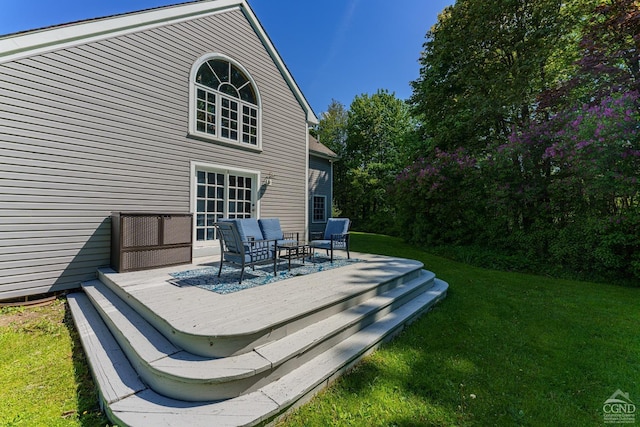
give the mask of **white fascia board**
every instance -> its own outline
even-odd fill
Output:
[[[338,156],[332,156],[325,153],[320,152],[310,149],[309,151],[309,155],[319,158],[331,161],[331,162],[339,160],[341,158]]]
[[[307,117],[306,119],[308,124],[313,125],[319,124],[319,120],[308,103],[302,92],[277,51],[260,22],[252,10],[245,1],[245,5],[244,12],[256,32],[259,36],[263,44],[268,51],[283,76],[294,93],[295,96],[306,113]]]
[[[15,35],[0,39],[0,64],[3,63],[73,46],[106,39],[118,36],[211,15],[246,6],[245,1],[235,0],[211,0],[166,7],[160,9],[129,13],[123,15],[79,22]]]

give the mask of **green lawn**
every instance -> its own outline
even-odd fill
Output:
[[[448,297],[433,310],[413,324],[400,336],[367,359],[350,374],[283,422],[282,426],[365,425],[380,426],[471,425],[588,426],[603,425],[602,404],[618,389],[628,393],[636,404],[640,402],[640,289],[555,279],[539,276],[500,272],[471,267],[419,251],[395,239],[383,236],[355,234],[352,241],[354,250],[417,259],[450,285]]]
[[[603,425],[602,404],[618,389],[630,394],[631,399],[640,407],[640,288],[635,288],[553,279],[541,276],[498,272],[469,266],[425,253],[390,237],[355,233],[352,240],[353,250],[418,259],[450,285],[448,297],[389,344],[384,346],[318,397],[282,422],[282,426],[361,426],[486,425],[575,426]],[[97,410],[97,400],[77,338],[63,300],[51,306],[37,309],[0,309],[0,426],[100,426],[108,422]]]
[[[0,427],[21,426],[70,426],[104,426],[108,421],[99,410],[97,394],[72,320],[64,299],[60,299],[50,305],[37,308],[0,308]]]

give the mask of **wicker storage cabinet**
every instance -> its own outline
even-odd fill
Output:
[[[158,267],[192,263],[192,214],[133,213],[117,212],[112,214],[111,266],[118,272],[122,272],[149,269]]]

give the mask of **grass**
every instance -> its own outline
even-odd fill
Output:
[[[109,422],[99,410],[96,388],[93,383],[74,327],[64,299],[58,299],[53,304],[35,308],[8,307],[0,309],[0,427],[21,426],[85,426],[104,426]]]
[[[450,285],[448,297],[427,314],[411,325],[397,338],[366,359],[351,372],[279,424],[283,426],[426,426],[544,425],[583,426],[603,424],[602,408],[604,401],[618,389],[629,393],[636,406],[640,400],[640,335],[637,331],[640,320],[640,289],[494,271],[470,266],[425,253],[391,237],[355,233],[352,240],[353,250],[417,259]],[[28,309],[0,309],[0,426],[97,426],[109,423],[97,409],[97,398],[78,339],[64,303],[62,299],[52,306]]]
[[[500,272],[473,267],[428,254],[387,236],[355,234],[352,241],[354,250],[417,259],[450,285],[448,297],[433,310],[408,327],[401,335],[367,359],[308,404],[286,418],[280,426],[364,425],[379,426],[467,425],[584,426],[603,424],[603,402],[618,389],[629,393],[634,402],[640,401],[640,335],[637,328],[640,323],[640,289],[556,279],[524,274]]]

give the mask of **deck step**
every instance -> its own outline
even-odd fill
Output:
[[[141,381],[117,342],[87,296],[83,293],[73,293],[68,295],[67,300],[90,367],[97,383],[101,403],[108,405],[133,395],[147,389],[146,385]]]
[[[258,346],[250,352],[223,358],[214,358],[195,355],[175,345],[136,311],[100,281],[84,282],[83,288],[129,359],[144,381],[154,390],[166,396],[186,401],[203,401],[227,399],[251,392],[285,375],[319,354],[344,340],[366,326],[375,322],[425,292],[434,282],[434,274],[423,270],[418,277],[369,299],[364,303],[346,309],[278,339]]]
[[[80,293],[69,295],[70,306],[79,331],[95,331],[81,333],[81,339],[89,360],[91,367],[102,393],[107,413],[112,420],[122,425],[133,426],[159,425],[170,426],[189,425],[193,427],[214,425],[219,426],[251,426],[267,422],[292,407],[306,400],[386,340],[398,333],[403,327],[446,295],[448,285],[441,280],[433,279],[433,286],[415,295],[408,301],[374,322],[320,353],[310,360],[279,378],[253,391],[235,398],[214,402],[189,402],[164,396],[138,382],[134,384],[131,380],[137,378],[137,372],[131,364],[121,359],[122,353],[114,349],[115,338],[96,339],[97,336],[110,335],[96,309],[88,303],[88,298]],[[101,365],[110,361],[120,362],[116,368],[109,368],[108,375],[99,374],[105,370]],[[109,357],[111,353],[120,354],[117,358]],[[114,392],[104,393],[105,388]],[[267,347],[263,345],[262,350],[266,352]]]
[[[264,316],[255,316],[254,321],[246,321],[234,311],[234,305],[225,308],[229,295],[222,296],[197,288],[182,288],[144,282],[144,275],[133,275],[132,284],[124,287],[115,282],[116,273],[108,270],[100,270],[98,278],[176,346],[190,353],[206,357],[226,357],[254,351],[256,347],[286,336],[351,307],[357,306],[380,294],[423,276],[423,264],[417,261],[385,258],[366,262],[372,266],[364,269],[361,262],[337,269],[305,276],[307,293],[295,285],[295,279],[281,281],[262,287],[245,290],[242,294],[251,295],[251,299],[245,298],[246,310],[259,310],[264,312]],[[180,304],[167,304],[167,300],[177,302],[186,300],[185,293],[191,300],[196,299],[203,293],[217,301],[216,310],[227,310],[224,320],[219,322],[209,322],[203,321],[196,325],[184,316],[175,314]],[[268,305],[261,304],[262,299],[268,299],[272,295],[282,295],[288,304]],[[206,318],[210,309],[205,305],[188,307],[197,317]],[[321,294],[317,304],[308,304],[307,300]],[[149,299],[149,292],[158,295]],[[172,279],[168,274],[166,280]]]

